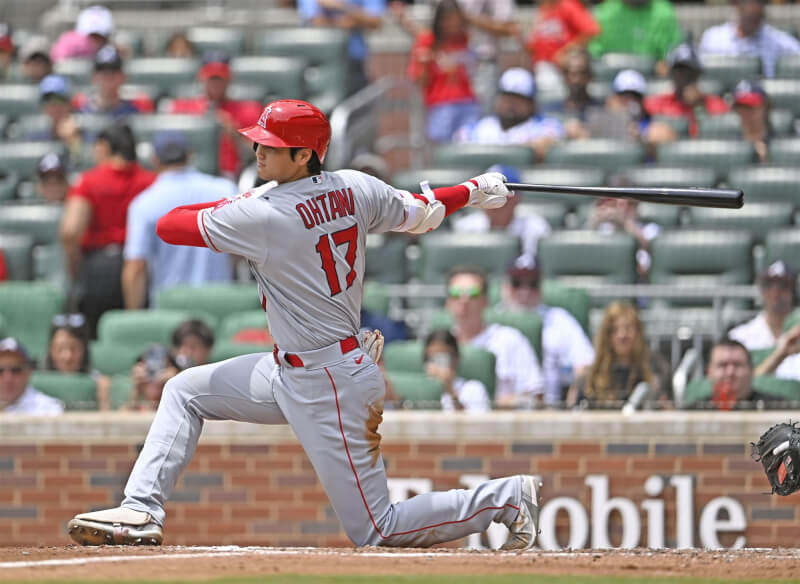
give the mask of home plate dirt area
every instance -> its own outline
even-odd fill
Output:
[[[629,550],[531,551],[520,553],[450,549],[407,549],[373,548],[347,549],[240,547],[236,546],[204,547],[167,546],[159,547],[71,547],[0,547],[0,582],[34,580],[39,581],[148,580],[206,580],[276,574],[334,575],[338,574],[389,575],[434,574],[501,574],[594,575],[647,577],[731,579],[774,581],[798,578],[800,574],[800,549],[751,549],[732,551],[680,550]]]

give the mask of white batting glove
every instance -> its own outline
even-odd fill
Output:
[[[496,172],[491,172],[482,174],[467,181],[461,184],[465,186],[470,190],[470,194],[467,206],[488,209],[493,209],[502,207],[513,194],[506,186],[506,178],[503,174]]]
[[[362,346],[374,363],[378,363],[381,356],[384,344],[384,338],[380,330],[376,329],[373,331],[364,331],[362,334]]]

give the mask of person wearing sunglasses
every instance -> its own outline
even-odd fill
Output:
[[[442,386],[441,406],[443,411],[487,412],[491,410],[491,406],[489,396],[485,386],[480,381],[472,379],[467,380],[457,376],[457,370],[460,358],[458,344],[455,336],[447,329],[438,329],[433,331],[426,337],[424,345],[424,366],[426,375],[441,382]]]
[[[540,278],[540,268],[535,257],[522,255],[508,267],[501,289],[501,308],[513,311],[536,311],[542,319],[542,365],[545,387],[545,403],[551,407],[561,407],[565,399],[565,392],[577,377],[594,361],[595,355],[591,342],[577,320],[566,310],[560,307],[544,305],[541,301]]]
[[[800,325],[787,326],[787,320],[796,305],[797,275],[784,260],[780,259],[766,266],[759,276],[758,280],[763,308],[754,318],[731,329],[728,334],[730,338],[743,344],[749,352],[772,348],[775,349],[755,368],[755,375],[774,375],[781,378],[800,379]]]
[[[33,368],[33,362],[28,353],[18,340],[11,336],[0,341],[0,414],[47,415],[57,415],[63,413],[64,407],[62,402],[39,391],[30,384],[30,378]]]
[[[52,319],[45,370],[70,374],[81,374],[88,375],[93,378],[97,386],[96,406],[99,411],[106,411],[110,409],[110,391],[111,381],[109,377],[90,367],[89,334],[85,317],[79,313],[72,314],[58,314]]]
[[[487,276],[480,267],[465,266],[453,268],[447,280],[447,298],[445,307],[454,320],[454,334],[460,345],[469,344],[492,352],[496,358],[496,376],[495,407],[500,408],[529,408],[542,401],[544,392],[543,377],[537,357],[526,337],[518,329],[498,324],[485,325],[483,313],[487,306]]]

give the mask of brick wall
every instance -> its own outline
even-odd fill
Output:
[[[747,546],[794,546],[800,523],[795,499],[764,496],[767,484],[759,465],[750,459],[747,443],[783,415],[765,413],[723,414],[683,413],[646,414],[628,419],[615,414],[525,413],[449,417],[426,412],[389,412],[382,427],[384,456],[395,493],[406,493],[404,479],[431,478],[434,490],[454,488],[472,480],[471,475],[498,476],[532,472],[543,477],[546,499],[573,497],[592,518],[592,489],[586,484],[589,475],[608,481],[609,498],[628,498],[640,514],[641,528],[637,544],[648,546],[648,517],[641,504],[646,498],[664,501],[664,545],[676,546],[676,489],[669,485],[670,477],[689,477],[691,496],[680,505],[693,504],[693,545],[701,546],[698,523],[704,506],[721,495],[737,500],[744,509],[747,526],[743,532],[720,535],[721,544],[727,546],[743,533]],[[194,459],[180,480],[168,505],[167,542],[172,544],[349,545],[309,462],[289,428],[214,422],[208,423]],[[116,505],[150,422],[150,416],[73,414],[51,420],[0,417],[0,541],[7,545],[57,545],[69,542],[64,529],[66,521],[78,512]],[[571,525],[564,510],[555,515],[555,536],[562,546],[567,543]],[[619,512],[610,514],[607,532],[611,545],[620,545],[623,530]],[[655,495],[645,493],[644,484],[652,476],[662,477],[663,488]]]

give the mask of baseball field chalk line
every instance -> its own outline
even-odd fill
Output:
[[[358,558],[403,558],[440,557],[444,558],[457,557],[474,557],[483,550],[462,551],[437,551],[391,552],[348,550],[329,550],[314,548],[297,548],[283,549],[233,546],[203,547],[185,547],[194,551],[149,555],[122,555],[99,557],[0,562],[0,568],[10,569],[66,566],[135,561],[147,561],[165,559],[231,557],[246,555],[271,556],[283,556],[315,554],[320,555],[339,555]],[[620,550],[580,550],[546,551],[531,550],[523,553],[549,557],[568,557],[591,556],[606,553],[629,555],[633,557],[654,556],[664,553],[673,554],[680,553],[681,550],[638,550],[627,553]],[[769,559],[800,559],[800,550],[777,550],[766,548],[752,548],[734,551],[722,550],[716,552],[723,556],[732,558],[749,554],[760,554]],[[513,552],[506,555],[518,555]]]

